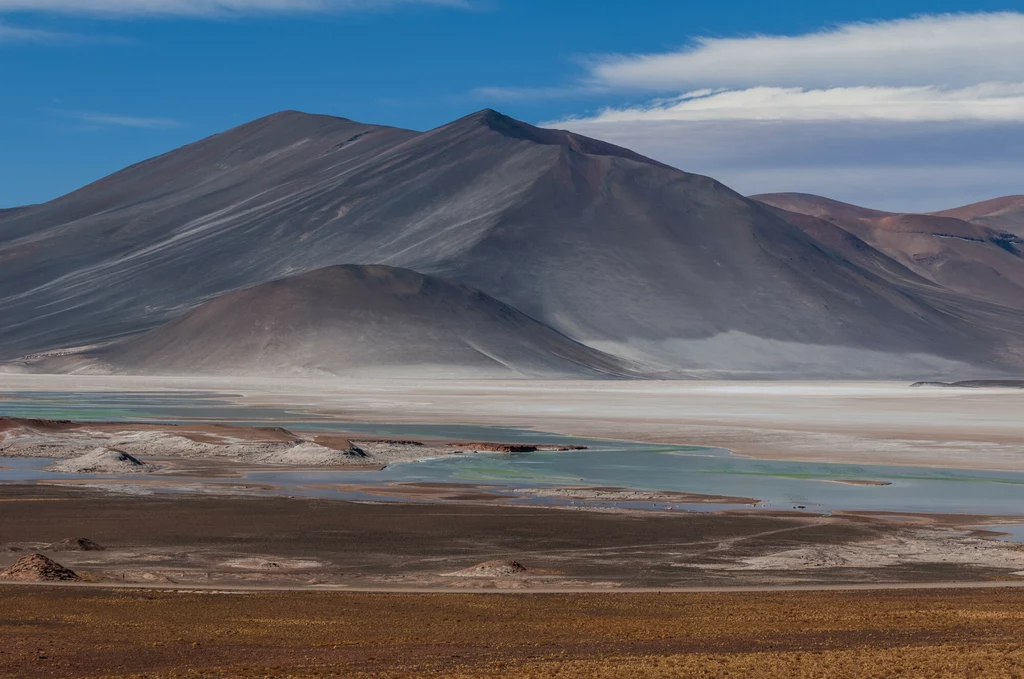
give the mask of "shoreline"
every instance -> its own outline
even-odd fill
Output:
[[[0,418],[1,456],[13,446],[21,456],[39,459],[65,459],[77,454],[62,449],[64,439],[84,450],[108,440],[125,442],[111,447],[137,455],[147,465],[145,473],[129,474],[114,469],[98,471],[86,470],[79,476],[55,475],[32,480],[42,485],[99,487],[109,491],[150,495],[163,492],[214,495],[267,494],[324,497],[323,490],[343,495],[336,499],[360,501],[459,502],[473,501],[500,504],[566,505],[570,508],[601,512],[666,511],[715,511],[711,505],[756,506],[762,512],[785,508],[778,495],[749,496],[734,492],[731,484],[721,485],[714,491],[648,489],[639,480],[636,487],[622,487],[609,478],[581,484],[549,477],[537,477],[532,488],[527,476],[502,483],[497,476],[486,491],[475,484],[452,482],[415,482],[420,473],[398,474],[364,483],[355,478],[294,481],[286,475],[377,472],[402,463],[436,460],[465,455],[586,449],[570,441],[551,443],[498,443],[416,435],[400,438],[347,431],[308,430],[249,425],[241,426],[208,421],[199,423],[82,422]],[[821,511],[828,507],[839,513],[852,507],[872,507],[873,490],[871,495],[845,505],[816,498],[792,501],[794,509]],[[875,478],[808,476],[804,481],[870,488],[890,487],[894,482]],[[336,457],[326,461],[307,458],[306,446]],[[990,503],[967,510],[973,514],[1006,510]],[[899,503],[899,496],[887,496],[890,508],[916,505]],[[303,453],[295,458],[281,451],[292,446]],[[334,458],[346,460],[345,464],[333,463]],[[834,470],[837,475],[856,471]],[[512,439],[524,440],[520,431]],[[29,444],[18,448],[23,438]]]
[[[1020,443],[1024,440],[1024,389],[914,389],[902,382],[813,381],[745,382],[740,381],[658,382],[495,380],[403,380],[201,377],[82,376],[0,374],[0,385],[5,391],[122,392],[161,391],[207,391],[238,405],[283,408],[350,422],[446,424],[461,423],[471,426],[507,426],[610,441],[628,441],[664,445],[693,445],[726,449],[738,457],[766,460],[1024,472]]]

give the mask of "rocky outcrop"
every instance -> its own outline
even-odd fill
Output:
[[[73,582],[81,580],[80,576],[73,571],[61,565],[41,554],[35,553],[23,557],[10,567],[0,572],[0,580],[27,582]]]

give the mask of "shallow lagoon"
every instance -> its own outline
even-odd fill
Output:
[[[570,485],[619,487],[757,498],[768,509],[863,510],[1024,515],[1024,473],[754,460],[734,456],[724,449],[656,445],[572,438],[507,427],[353,423],[282,409],[237,406],[225,395],[191,392],[59,393],[7,393],[0,401],[0,415],[88,420],[181,421],[211,420],[301,429],[352,431],[376,435],[586,445],[590,450],[517,454],[462,454],[427,461],[395,464],[380,472],[310,471],[264,471],[248,473],[236,481],[273,484],[286,494],[360,498],[361,494],[308,488],[312,485],[386,484],[400,482],[491,484],[497,489]],[[0,460],[0,482],[68,479],[68,475],[40,471],[49,460]],[[890,486],[847,485],[837,480],[889,481]],[[719,505],[677,505],[681,508],[709,510],[723,508]],[[613,503],[622,506],[656,506],[649,503]]]

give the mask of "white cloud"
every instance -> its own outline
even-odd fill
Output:
[[[82,121],[93,125],[150,129],[163,129],[181,127],[182,123],[168,118],[152,117],[139,117],[90,112],[77,112],[70,115]]]
[[[947,89],[935,86],[903,87],[869,86],[816,89],[765,87],[722,91],[698,90],[670,99],[659,99],[642,106],[606,109],[590,119],[565,121],[574,123],[585,122],[592,124],[655,121],[771,120],[837,120],[948,121],[962,120],[1015,121],[1024,122],[1024,84],[987,83],[959,89]]]
[[[1024,82],[1024,14],[1016,12],[932,15],[884,22],[848,24],[809,34],[794,36],[755,36],[732,38],[698,38],[689,46],[674,53],[606,56],[593,59],[590,76],[594,82],[609,86],[667,91],[709,87],[747,88],[757,86],[824,88],[865,85],[932,85],[962,87],[982,82]]]
[[[474,90],[472,95],[488,100],[510,102],[566,99],[605,94],[610,91],[609,87],[582,84],[568,87],[505,87],[501,86],[481,87]]]
[[[459,7],[467,6],[469,0],[0,0],[0,12],[45,12],[69,14],[119,16],[214,16],[252,14],[285,14],[338,11],[360,11],[386,9],[403,4],[423,4]]]
[[[78,39],[79,36],[13,26],[0,22],[0,43],[7,42],[57,42],[72,39]]]
[[[964,122],[902,122],[863,120],[835,121],[669,121],[570,123],[559,126],[620,145],[687,171],[712,176],[744,194],[791,191],[814,193],[866,206],[897,211],[926,211],[939,210],[1001,195],[1018,194],[1024,190],[1024,160],[1018,150],[1024,146],[1024,126],[1014,123]]]
[[[807,191],[861,204],[897,210],[937,209],[1024,190],[1024,158],[1018,153],[1024,142],[1024,12],[923,16],[895,21],[850,24],[797,36],[759,36],[695,39],[688,47],[672,53],[602,57],[591,60],[580,84],[622,93],[649,92],[660,97],[643,103],[615,104],[588,116],[567,118],[550,124],[625,146],[685,170],[712,176],[742,192]]]
[[[122,37],[109,35],[85,35],[76,33],[58,32],[15,26],[0,21],[0,43],[45,44],[63,46],[70,46],[86,44],[131,44],[131,40]]]

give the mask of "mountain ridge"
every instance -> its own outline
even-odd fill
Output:
[[[475,288],[579,343],[648,366],[651,374],[918,376],[1021,367],[1024,316],[1008,309],[975,305],[973,299],[904,275],[913,268],[859,236],[794,223],[772,207],[747,198],[711,178],[678,170],[605,142],[529,125],[486,109],[423,133],[294,112],[277,113],[123,170],[58,200],[0,218],[0,314],[11,320],[0,329],[0,359],[137,336],[233,291],[339,264],[378,264],[408,269]]]
[[[931,214],[958,218],[999,230],[1007,231],[1020,237],[1024,238],[1024,195],[1011,195],[979,202]]]
[[[976,221],[966,221],[949,215],[950,211],[929,214],[895,213],[872,210],[809,194],[789,194],[782,193],[751,196],[755,200],[788,212],[813,216],[830,222],[851,233],[920,275],[944,287],[977,298],[1024,310],[1024,240],[1012,233],[996,230]]]

